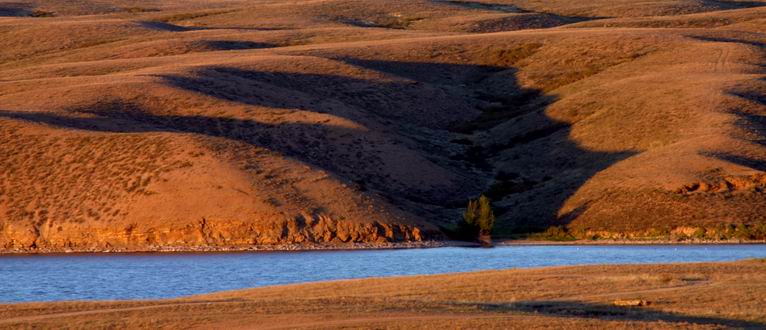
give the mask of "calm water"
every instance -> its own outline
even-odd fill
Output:
[[[727,261],[749,258],[766,258],[766,245],[698,245],[694,246],[516,246],[487,249],[465,248],[446,248],[399,250],[288,252],[186,254],[115,254],[27,256],[0,256],[0,301],[7,302],[99,299],[131,299],[164,298],[259,286],[314,281],[383,276],[425,274],[559,265],[592,264]]]

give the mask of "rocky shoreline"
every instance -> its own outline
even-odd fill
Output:
[[[398,242],[344,243],[340,244],[283,244],[243,246],[200,246],[196,247],[182,246],[150,246],[143,248],[124,248],[102,249],[96,248],[74,249],[0,249],[0,255],[56,254],[123,253],[214,253],[247,252],[321,251],[366,250],[409,249],[452,247],[466,247],[477,248],[483,246],[474,242],[444,240],[430,240],[428,241]],[[532,245],[541,246],[573,245],[592,246],[623,245],[726,245],[751,244],[766,244],[766,240],[735,240],[713,241],[681,241],[659,240],[586,240],[564,241],[524,240],[506,240],[500,239],[495,241],[494,247],[517,246],[528,246]]]
[[[24,254],[116,252],[223,252],[246,251],[280,251],[342,249],[373,249],[434,247],[443,245],[441,233],[432,228],[400,223],[369,222],[365,223],[337,220],[320,216],[315,218],[305,218],[271,222],[231,221],[205,219],[200,223],[183,226],[152,226],[130,225],[123,229],[114,224],[100,227],[65,224],[60,225],[58,230],[49,230],[47,226],[34,230],[9,226],[0,229],[0,254],[20,253]]]
[[[150,246],[143,248],[125,248],[103,249],[95,248],[73,249],[8,249],[0,250],[0,255],[31,254],[58,254],[81,253],[207,253],[230,252],[266,252],[336,250],[367,250],[400,249],[431,248],[454,246],[472,246],[473,244],[465,242],[437,241],[419,241],[415,242],[357,243],[331,244],[285,244],[240,246],[200,246],[196,247],[184,246]]]

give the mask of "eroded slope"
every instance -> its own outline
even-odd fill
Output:
[[[78,4],[23,2],[24,8],[42,7],[56,14],[45,18],[16,14],[0,19],[0,175],[0,245],[6,250],[76,250],[250,247],[254,245],[414,241],[445,238],[458,221],[466,200],[483,192],[493,198],[498,218],[498,235],[529,233],[560,225],[577,237],[727,236],[733,224],[750,231],[742,239],[763,236],[764,192],[764,51],[759,2],[628,2],[617,4],[550,2],[547,6],[515,0],[495,3],[444,1],[284,1],[193,3],[174,2],[129,4],[118,1]],[[3,14],[18,5],[0,1]]]

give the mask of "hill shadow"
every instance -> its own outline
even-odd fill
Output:
[[[202,115],[190,116],[162,113],[166,109],[145,109],[135,104],[121,101],[105,102],[89,107],[73,109],[68,114],[35,112],[1,111],[0,116],[66,128],[112,133],[165,132],[196,134],[240,142],[272,150],[328,172],[365,190],[376,190],[392,203],[443,226],[460,220],[451,218],[465,205],[466,200],[487,192],[500,206],[506,200],[524,196],[544,195],[532,202],[533,210],[510,207],[498,207],[499,225],[522,232],[543,230],[550,225],[564,225],[578,217],[577,211],[560,217],[558,213],[564,202],[595,174],[632,154],[597,152],[584,149],[569,139],[570,125],[546,117],[545,110],[555,99],[536,90],[518,86],[512,67],[463,64],[404,62],[343,58],[344,63],[400,78],[372,80],[337,75],[289,72],[269,72],[219,66],[203,67],[188,75],[163,75],[162,80],[173,87],[232,103],[331,114],[360,124],[372,130],[397,132],[393,138],[412,137],[406,141],[395,141],[394,145],[417,151],[420,155],[453,174],[452,182],[436,186],[426,186],[413,181],[392,185],[394,179],[381,166],[383,160],[374,147],[364,143],[338,144],[331,136],[365,136],[363,131],[319,124],[291,123],[274,125],[247,119],[215,117]],[[474,140],[473,131],[448,131],[456,126],[479,120],[492,103],[492,120],[483,122],[476,130],[484,131],[508,121],[523,117],[535,123],[527,129],[511,134],[507,141],[487,146]],[[498,168],[489,160],[500,153],[522,147],[537,151],[520,160],[526,165],[510,169]],[[553,180],[563,169],[576,170],[579,174],[561,181]],[[426,136],[427,132],[442,132],[435,136],[454,136],[452,140]],[[486,88],[489,82],[502,85],[497,88]]]
[[[278,47],[278,45],[270,43],[248,41],[230,40],[205,40],[200,42],[204,47],[215,50],[236,50],[257,49],[261,49]]]
[[[462,154],[450,155],[451,159],[469,162],[476,168],[486,171],[489,179],[481,192],[497,202],[495,206],[496,214],[505,220],[498,223],[502,235],[526,234],[543,231],[550,226],[566,225],[573,221],[588,207],[587,203],[564,214],[559,214],[562,205],[591,177],[615,163],[635,155],[634,151],[614,152],[601,152],[584,149],[569,139],[571,124],[551,119],[545,112],[548,106],[558,100],[553,96],[547,95],[536,89],[520,87],[516,80],[517,68],[502,66],[440,64],[409,62],[396,62],[343,57],[332,58],[353,65],[449,90],[458,85],[473,100],[480,114],[467,121],[453,121],[445,128],[465,137],[455,139],[450,142],[466,146]],[[501,140],[489,142],[481,141],[481,134],[492,130],[502,124],[516,121],[532,123]],[[516,160],[520,165],[509,168],[492,164],[491,159],[516,151],[527,156]],[[457,208],[464,207],[465,200],[458,200],[446,205]],[[569,170],[577,175],[562,177],[562,170]]]
[[[522,8],[512,4],[508,4],[484,2],[472,1],[450,0],[431,0],[433,3],[441,5],[463,8],[464,9],[474,10],[493,11],[498,13],[513,14],[535,14],[544,15],[552,19],[560,20],[560,24],[552,24],[544,26],[533,27],[535,28],[545,28],[568,24],[586,21],[602,19],[608,18],[608,17],[565,16],[543,11],[538,12]]]
[[[766,43],[757,40],[741,39],[725,37],[696,36],[690,36],[691,38],[703,41],[712,42],[737,43],[757,47],[762,49],[766,49]],[[766,6],[766,2],[762,5]]]
[[[626,307],[591,303],[576,301],[553,301],[522,301],[504,304],[476,304],[479,309],[492,312],[513,312],[532,313],[539,315],[569,318],[587,318],[591,319],[648,322],[661,322],[691,324],[698,326],[721,326],[746,329],[762,329],[766,327],[766,323],[751,321],[730,319],[719,317],[688,315],[654,310],[649,307]]]
[[[753,134],[747,141],[766,148],[766,78],[762,78],[756,81],[762,86],[759,90],[758,88],[741,91],[730,91],[729,94],[754,103],[764,111],[760,113],[754,112],[750,110],[740,109],[732,112],[737,118],[735,124],[742,129]],[[766,171],[766,158],[757,159],[749,156],[730,153],[710,153],[709,155],[717,158],[760,171]]]
[[[133,103],[120,101],[107,101],[85,108],[72,109],[66,113],[15,111],[0,111],[0,118],[7,118],[28,121],[57,127],[106,133],[155,133],[164,132],[171,133],[194,134],[241,142],[278,152],[286,156],[298,158],[309,164],[332,170],[332,151],[322,150],[322,146],[315,139],[328,135],[331,131],[336,134],[352,134],[357,132],[352,129],[321,125],[309,125],[298,123],[293,123],[274,125],[253,120],[225,117],[166,115],[153,114],[151,111]],[[288,142],[295,142],[306,145],[306,150],[297,149],[293,144]],[[291,132],[301,132],[294,136]]]
[[[709,2],[716,5],[717,5],[722,9],[720,10],[738,9],[753,8],[766,6],[766,3],[759,1],[743,1],[735,0],[737,1],[718,0],[714,0]]]
[[[272,27],[257,27],[235,26],[230,27],[222,26],[184,26],[162,21],[150,21],[144,20],[142,21],[135,21],[136,23],[145,28],[159,31],[172,32],[182,32],[208,30],[237,30],[260,31],[272,31],[287,30],[290,28]]]
[[[173,32],[185,32],[189,31],[198,30],[198,29],[191,27],[187,27],[165,22],[157,21],[137,21],[136,23],[142,27],[149,29],[158,31]]]
[[[20,3],[5,3],[0,5],[0,17],[28,17],[33,13],[34,7],[28,4]]]
[[[740,111],[734,113],[738,118],[736,124],[740,127],[756,135],[752,138],[747,139],[747,141],[761,146],[766,148],[766,114],[756,114]],[[736,164],[757,170],[766,172],[766,158],[757,158],[749,156],[732,153],[725,153],[715,152],[705,154],[710,156]],[[766,103],[761,103],[765,108]]]
[[[764,112],[756,113],[748,109],[738,109],[732,112],[737,118],[735,123],[739,128],[753,133],[753,138],[747,138],[749,142],[766,147],[766,77],[755,80],[756,86],[748,88],[731,90],[727,94],[753,103],[765,110]],[[729,162],[760,171],[766,171],[766,158],[757,159],[751,156],[732,153],[712,152],[707,152],[702,154]],[[757,48],[762,57],[766,57],[766,43],[749,38],[713,37],[707,36],[688,36],[693,39],[710,42],[734,43]],[[766,70],[766,64],[758,63],[757,65]]]
[[[489,3],[483,2],[464,1],[456,0],[432,0],[432,2],[437,4],[457,7],[467,9],[480,10],[493,11],[505,13],[528,13],[529,11],[520,8],[514,5],[510,4]]]
[[[330,113],[354,121],[363,121],[374,117],[377,121],[406,119],[412,124],[437,129],[445,128],[449,120],[433,116],[435,109],[423,109],[428,111],[414,111],[410,106],[425,96],[433,96],[449,98],[456,100],[461,98],[450,96],[462,88],[453,86],[441,86],[432,89],[433,82],[415,80],[406,82],[386,81],[375,81],[338,75],[307,73],[275,72],[245,70],[229,67],[206,67],[196,70],[194,77],[176,75],[163,77],[167,83],[175,87],[224,100],[245,104],[277,108],[290,108],[319,113]],[[459,72],[468,70],[472,72],[486,72],[494,69],[483,66],[389,62],[396,66],[418,66],[432,72]],[[467,101],[460,104],[447,104],[443,99],[422,101],[425,107],[441,107],[438,115],[469,119],[471,114],[466,111]],[[321,105],[328,99],[343,102],[343,107]],[[294,97],[286,97],[281,94],[275,96],[271,93],[262,93],[269,90],[284,93],[292,93]],[[362,124],[369,125],[373,123],[368,120]]]

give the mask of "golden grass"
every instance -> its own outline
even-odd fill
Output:
[[[90,222],[109,222],[124,217],[127,211],[115,208],[114,200],[126,199],[135,194],[144,195],[153,193],[148,189],[150,183],[159,179],[160,175],[183,166],[183,162],[173,158],[173,153],[166,138],[130,135],[122,136],[84,136],[77,134],[67,134],[62,136],[24,135],[13,129],[3,129],[1,136],[6,142],[0,148],[5,156],[0,160],[1,174],[6,185],[0,189],[0,201],[8,206],[7,218],[9,222],[29,221],[40,226],[50,226],[57,230],[49,220],[62,219],[77,223]],[[61,191],[62,187],[67,187],[67,191]]]
[[[715,228],[732,224],[758,229],[764,222],[766,193],[757,174],[764,169],[763,100],[762,2],[703,2],[690,0],[612,1],[432,1],[428,0],[224,1],[32,0],[0,3],[0,12],[15,15],[0,19],[0,162],[0,249],[32,249],[44,245],[57,249],[104,249],[120,243],[130,230],[148,236],[185,231],[183,238],[158,238],[150,244],[230,244],[233,237],[255,232],[319,215],[356,224],[381,223],[405,224],[438,235],[437,227],[454,228],[467,198],[488,192],[493,197],[498,217],[498,235],[519,235],[561,226],[563,237],[634,239],[717,236]],[[211,235],[195,234],[203,218],[223,224]],[[268,242],[317,239],[311,234],[272,236]],[[56,13],[56,17],[30,17],[16,14],[36,10]],[[718,178],[709,178],[710,169],[719,169]],[[188,156],[201,151],[206,157]]]

